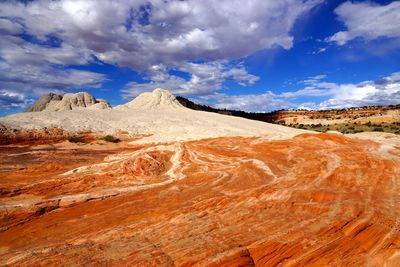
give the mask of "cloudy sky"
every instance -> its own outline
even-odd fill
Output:
[[[181,0],[42,0],[26,1],[2,0],[0,4],[0,115],[22,111],[42,94],[50,91],[59,93],[87,91],[99,98],[105,98],[115,105],[127,102],[140,93],[161,87],[196,101],[218,107],[251,111],[268,111],[285,108],[299,108],[322,109],[381,104],[400,104],[400,1],[290,0]]]

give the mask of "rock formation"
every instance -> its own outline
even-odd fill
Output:
[[[50,103],[57,103],[62,100],[62,95],[58,95],[53,93],[49,93],[44,95],[43,95],[30,107],[25,111],[30,112],[36,112],[45,110]]]
[[[169,91],[156,88],[153,92],[140,94],[132,101],[124,105],[109,109],[91,109],[102,103],[94,104],[94,98],[87,94],[77,94],[79,98],[72,94],[66,94],[61,101],[51,101],[46,107],[45,112],[31,112],[14,114],[0,119],[0,123],[9,130],[25,128],[39,130],[53,128],[61,128],[69,132],[82,131],[89,131],[100,132],[104,134],[113,134],[120,131],[126,131],[132,135],[143,134],[148,136],[140,141],[149,142],[165,142],[181,140],[194,140],[204,138],[227,136],[240,136],[267,135],[269,139],[289,138],[307,131],[277,125],[207,112],[193,110],[183,107]],[[20,140],[21,138],[12,137],[11,140]],[[83,113],[82,106],[87,106]],[[48,112],[56,109],[59,112]],[[6,143],[7,139],[2,141]]]
[[[143,93],[130,102],[120,106],[114,107],[117,109],[127,109],[125,108],[134,109],[151,109],[180,108],[184,108],[179,102],[174,95],[173,95],[167,90],[160,88],[156,88],[153,92],[149,92]]]
[[[46,111],[55,111],[70,110],[82,108],[99,109],[106,109],[111,108],[110,104],[106,101],[101,99],[97,99],[93,96],[85,92],[81,92],[79,93],[69,93],[62,95],[58,95],[53,93],[45,94],[27,110],[27,112]]]

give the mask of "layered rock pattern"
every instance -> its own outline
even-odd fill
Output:
[[[271,141],[258,137],[231,137],[153,145],[128,145],[112,149],[84,146],[66,149],[61,146],[28,148],[9,146],[1,151],[0,169],[2,173],[0,207],[1,216],[0,249],[0,264],[20,266],[48,265],[113,265],[148,266],[364,266],[400,266],[400,140],[394,140],[389,148],[368,140],[357,140],[333,134],[303,134],[288,140]]]

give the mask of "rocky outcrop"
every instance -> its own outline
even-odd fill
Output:
[[[41,111],[45,110],[50,103],[53,103],[61,101],[63,97],[61,96],[63,95],[58,95],[53,93],[50,93],[43,95],[30,107],[25,111],[28,112],[34,112]]]
[[[139,109],[143,110],[150,109],[150,110],[159,109],[171,108],[175,109],[184,108],[179,102],[174,95],[167,90],[160,88],[156,88],[154,91],[150,92],[143,93],[136,97],[135,99],[128,103],[115,107],[117,109]]]
[[[62,95],[58,95],[53,93],[45,94],[27,110],[27,112],[46,111],[54,111],[71,110],[80,108],[101,109],[106,109],[111,108],[110,104],[106,101],[101,99],[97,99],[93,96],[88,93],[84,92],[78,93],[69,93]]]

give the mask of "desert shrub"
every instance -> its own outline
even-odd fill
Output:
[[[371,127],[371,122],[370,121],[364,125],[367,125],[365,126]]]
[[[355,132],[353,133],[360,133],[365,131],[361,129],[357,129],[353,131]]]
[[[82,136],[81,136],[73,135],[75,136],[70,136],[68,139],[69,142],[74,143],[87,143]]]
[[[354,130],[356,128],[352,126],[351,126],[347,128],[350,130]]]
[[[103,140],[107,142],[117,143],[121,141],[120,139],[115,137],[111,135],[105,135],[107,136],[103,137]]]
[[[374,131],[379,132],[384,132],[384,129],[381,127],[376,127],[372,130]]]

